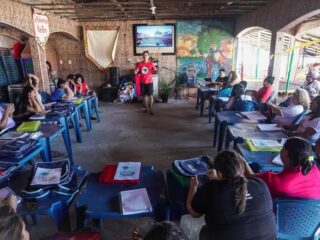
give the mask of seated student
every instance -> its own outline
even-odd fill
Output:
[[[291,137],[285,143],[280,153],[281,159],[284,165],[284,169],[280,173],[275,173],[271,171],[255,174],[255,176],[265,181],[268,186],[273,198],[286,197],[301,198],[320,199],[320,174],[319,167],[313,159],[311,144],[306,140],[299,137]],[[245,166],[249,169],[249,164]]]
[[[287,129],[287,135],[292,136],[299,136],[307,139],[313,142],[317,140],[320,136],[320,96],[315,97],[310,104],[310,108],[311,112],[305,116],[302,120],[299,125],[289,125],[283,126],[286,131]]]
[[[235,86],[235,85],[240,83],[240,80],[239,80],[235,71],[230,71],[230,72],[227,78],[228,78],[227,86],[224,87],[231,87]]]
[[[24,87],[21,97],[19,101],[18,106],[16,110],[15,115],[33,115],[34,113],[41,112],[45,110],[45,108],[41,101],[39,99],[33,87]]]
[[[68,99],[72,97],[74,97],[74,93],[71,90],[66,83],[66,81],[62,79],[58,79],[57,86],[57,87],[51,95],[50,100],[52,102],[58,102],[62,100]]]
[[[90,90],[89,89],[88,85],[85,81],[82,75],[81,74],[77,74],[75,75],[76,83],[76,93],[79,94],[84,95],[88,94]]]
[[[211,180],[198,188],[198,181],[196,177],[191,178],[189,191],[187,201],[187,209],[191,216],[196,218],[205,215],[206,226],[200,231],[200,240],[222,239],[227,240],[257,239],[262,240],[276,239],[276,228],[271,196],[267,186],[261,179],[250,177],[246,178],[244,175],[245,166],[244,164],[245,160],[236,152],[226,150],[219,153],[215,158],[213,163],[214,169],[208,172],[207,176]]]
[[[320,91],[320,82],[317,80],[318,76],[317,72],[315,71],[310,71],[306,76],[306,80],[303,85],[302,88],[306,90],[309,94],[310,98],[312,99],[319,95]]]
[[[14,105],[12,104],[7,104],[7,107],[6,105],[5,109],[2,107],[0,107],[0,130],[6,129],[7,128],[11,128],[15,127],[15,123],[13,119],[13,114],[15,110]]]
[[[253,91],[253,96],[256,101],[260,103],[265,103],[269,100],[273,93],[273,88],[272,86],[275,78],[271,76],[269,76],[265,78],[263,82],[263,87],[261,88],[256,92],[257,91]]]
[[[231,96],[225,106],[225,109],[228,110],[235,110],[234,107],[235,106],[237,102],[241,101],[248,100],[252,101],[252,97],[248,95],[245,95],[245,90],[242,84],[239,83],[239,84],[234,85],[234,86],[232,90]]]
[[[275,120],[275,121],[279,126],[290,125],[295,118],[300,114],[306,110],[309,109],[310,103],[310,98],[306,90],[299,88],[301,89],[296,89],[292,96],[292,103],[287,107],[280,107],[276,105],[271,103],[267,103],[267,105],[271,108],[272,112],[276,115]]]
[[[67,76],[67,80],[66,82],[68,86],[75,95],[76,92],[76,85],[75,81],[76,79],[74,74],[70,74]]]
[[[0,207],[0,239],[3,240],[29,240],[30,238],[24,222],[20,216],[16,213],[17,200],[16,197],[15,197],[11,195],[1,203],[4,205]]]
[[[228,77],[226,76],[225,69],[221,68],[219,71],[219,77],[213,82],[212,82],[206,86],[214,86],[223,87],[227,87],[228,83]]]
[[[34,91],[36,95],[40,102],[42,102],[42,98],[39,92],[39,81],[40,81],[38,77],[36,75],[32,74],[28,74],[25,79],[25,83],[24,85],[25,87],[29,87],[33,88]]]
[[[159,223],[155,223],[147,233],[145,237],[142,237],[138,229],[135,229],[132,234],[131,240],[186,240],[190,239],[186,236],[182,230],[176,223],[168,221],[164,221]]]

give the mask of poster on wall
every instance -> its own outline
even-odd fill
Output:
[[[234,21],[225,19],[221,20],[214,20],[188,21],[177,21],[177,68],[181,78],[189,79],[208,78],[215,79],[218,77],[220,68],[226,69],[227,73],[232,70],[233,46],[234,40],[233,36],[234,32]]]
[[[38,12],[34,12],[33,15],[34,26],[35,32],[35,37],[38,43],[41,47],[41,48],[45,49],[46,43],[49,37],[50,32],[49,29],[49,20],[47,15]]]

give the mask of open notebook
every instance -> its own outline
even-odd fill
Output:
[[[257,126],[260,131],[282,131],[282,128],[278,127],[278,125],[276,124],[258,124]]]
[[[141,189],[137,189],[125,191],[120,192],[120,208],[123,215],[130,215],[142,213],[152,212],[152,207],[146,188],[139,188]]]
[[[257,111],[249,111],[247,112],[241,112],[241,116],[242,115],[249,119],[250,120],[254,120],[258,121],[261,120],[265,120],[267,119],[261,112]]]

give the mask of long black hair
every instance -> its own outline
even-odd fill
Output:
[[[238,215],[240,215],[245,212],[247,202],[246,198],[247,190],[247,180],[244,175],[244,170],[245,168],[244,163],[244,159],[237,153],[233,151],[226,150],[221,152],[215,157],[214,164],[214,169],[222,173],[223,176],[226,180],[231,182],[233,186],[234,202],[234,207]]]
[[[144,240],[187,240],[189,239],[184,233],[178,225],[173,222],[165,221],[160,223],[156,223],[146,235],[143,239]]]
[[[231,96],[234,97],[235,101],[241,100],[241,95],[245,94],[245,90],[243,85],[239,83],[239,84],[234,85],[232,91]]]
[[[76,82],[79,77],[81,79],[81,83],[85,82],[83,75],[82,75],[78,73],[79,74],[75,74],[75,81],[76,79]]]
[[[311,101],[314,102],[317,104],[317,108],[316,110],[311,112],[310,114],[311,116],[310,120],[312,120],[316,118],[320,117],[320,97],[319,95],[317,96]]]
[[[15,113],[16,115],[21,114],[25,114],[27,111],[29,104],[29,100],[28,102],[29,96],[29,95],[34,89],[30,86],[25,86],[23,89],[21,96],[19,100],[17,108]]]
[[[312,149],[311,145],[306,139],[299,137],[292,137],[288,139],[287,140],[283,147],[288,153],[289,163],[290,167],[296,167],[298,170],[301,166],[301,172],[304,176],[308,174],[312,168],[313,164],[317,162],[311,160],[313,159],[312,153]]]

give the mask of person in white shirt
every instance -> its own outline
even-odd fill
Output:
[[[306,80],[303,85],[302,88],[306,90],[309,94],[311,99],[312,99],[319,95],[320,91],[320,82],[317,80],[318,76],[317,72],[315,71],[310,71],[306,76]]]
[[[272,112],[276,115],[275,120],[275,121],[279,126],[290,125],[297,116],[302,113],[306,110],[309,109],[310,103],[310,98],[308,93],[306,90],[299,88],[293,93],[291,103],[288,107],[280,107],[271,103],[267,103],[267,105],[271,108]]]
[[[0,107],[0,130],[8,128],[13,128],[15,125],[15,123],[13,119],[13,114],[15,110],[14,105],[12,104],[7,104],[6,108]]]
[[[320,96],[316,96],[312,101],[310,105],[310,109],[311,111],[309,114],[304,117],[299,125],[292,125],[284,126],[284,129],[288,130],[287,135],[290,136],[297,136],[305,138],[313,142],[317,141],[320,137]]]

